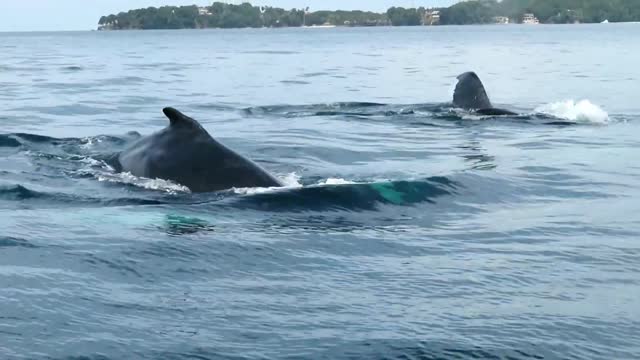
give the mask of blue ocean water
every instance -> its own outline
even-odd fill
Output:
[[[640,48],[640,24],[557,26],[467,26],[463,27],[36,33],[2,33],[0,41],[0,359],[640,359],[640,164],[636,157],[640,144]],[[191,194],[178,184],[114,173],[98,159],[100,154],[121,149],[132,139],[165,127],[161,108],[172,105],[199,120],[214,137],[257,162],[288,184],[283,189],[237,189],[211,194]],[[456,75],[470,69],[479,73],[494,103],[523,113],[514,117],[481,117],[448,108]]]

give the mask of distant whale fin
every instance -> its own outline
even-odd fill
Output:
[[[201,128],[200,124],[192,118],[185,115],[179,111],[174,108],[170,107],[164,107],[163,112],[167,117],[170,121],[170,127],[184,127]]]
[[[484,87],[481,81],[475,72],[466,72],[457,76],[458,82],[454,91],[453,102],[454,106],[464,109],[489,109],[493,107],[488,97]]]

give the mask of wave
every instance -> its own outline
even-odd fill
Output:
[[[338,181],[328,179],[315,185],[275,188],[235,189],[213,193],[195,195],[184,191],[184,187],[174,184],[167,184],[163,179],[140,183],[140,179],[127,175],[115,176],[108,181],[125,186],[134,186],[153,191],[136,193],[134,197],[94,197],[54,192],[45,192],[33,190],[21,185],[0,186],[0,200],[26,202],[35,202],[50,206],[63,204],[71,206],[113,206],[183,204],[187,205],[204,204],[215,206],[268,211],[317,210],[375,210],[381,205],[409,206],[420,203],[435,203],[436,198],[454,194],[461,185],[445,177],[432,177],[420,180],[408,181],[393,181],[364,183],[357,183],[344,180]]]
[[[0,237],[0,248],[7,247],[12,247],[33,248],[37,248],[37,246],[32,244],[27,240],[20,238],[1,236]]]
[[[246,195],[232,198],[227,204],[233,207],[272,211],[287,211],[300,209],[309,210],[375,210],[381,205],[409,206],[420,203],[435,203],[436,198],[448,195],[453,195],[461,185],[456,182],[445,177],[431,177],[425,179],[408,181],[404,180],[394,181],[356,183],[342,179],[328,179],[313,185],[294,188],[282,188],[264,189],[250,192]]]
[[[94,149],[100,150],[103,146],[108,149],[121,148],[125,145],[141,136],[138,132],[132,131],[121,136],[107,135],[99,135],[80,138],[59,138],[36,134],[20,133],[0,134],[0,147],[24,147],[28,150],[38,148],[42,149],[42,146],[62,147],[69,153],[83,154]]]
[[[8,135],[0,135],[0,147],[19,147],[22,145],[21,142],[14,138]]]
[[[67,72],[78,72],[84,70],[84,68],[80,66],[72,65],[68,65],[70,66],[65,66],[61,68],[62,71]]]
[[[64,204],[72,206],[114,206],[137,205],[160,205],[168,203],[161,200],[155,200],[147,198],[105,198],[90,197],[78,195],[73,195],[56,192],[43,192],[30,189],[22,185],[0,185],[0,200],[26,202],[36,202],[45,206],[55,207],[57,205]]]
[[[64,139],[51,137],[42,135],[25,133],[14,133],[12,134],[5,134],[0,136],[12,139],[19,142],[20,144],[24,144],[25,142],[38,143],[50,143],[56,145],[59,141],[66,140]]]

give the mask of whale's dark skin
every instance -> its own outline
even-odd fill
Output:
[[[482,115],[488,115],[492,116],[497,115],[517,115],[517,113],[504,109],[494,108],[490,101],[483,85],[481,81],[475,72],[466,72],[457,76],[458,82],[454,91],[453,104],[454,106],[462,109],[469,110]]]
[[[234,188],[261,187],[277,187],[282,186],[281,182],[250,160],[238,154],[217,141],[195,120],[168,106],[162,110],[170,121],[169,126],[155,133],[137,140],[116,156],[110,162],[117,171],[130,173],[139,177],[169,180],[187,187],[193,192],[211,192]]]

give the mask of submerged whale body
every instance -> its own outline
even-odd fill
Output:
[[[139,177],[169,180],[187,187],[193,192],[213,192],[232,188],[267,187],[283,186],[281,182],[250,160],[240,155],[217,141],[195,120],[168,106],[162,110],[170,121],[167,127],[151,135],[140,138],[116,156],[110,163],[118,172],[128,172]]]
[[[458,82],[455,89],[453,99],[453,105],[456,107],[474,112],[483,115],[517,115],[517,113],[504,109],[494,108],[489,99],[485,89],[481,81],[475,72],[470,72],[461,73],[458,77],[457,75]]]

